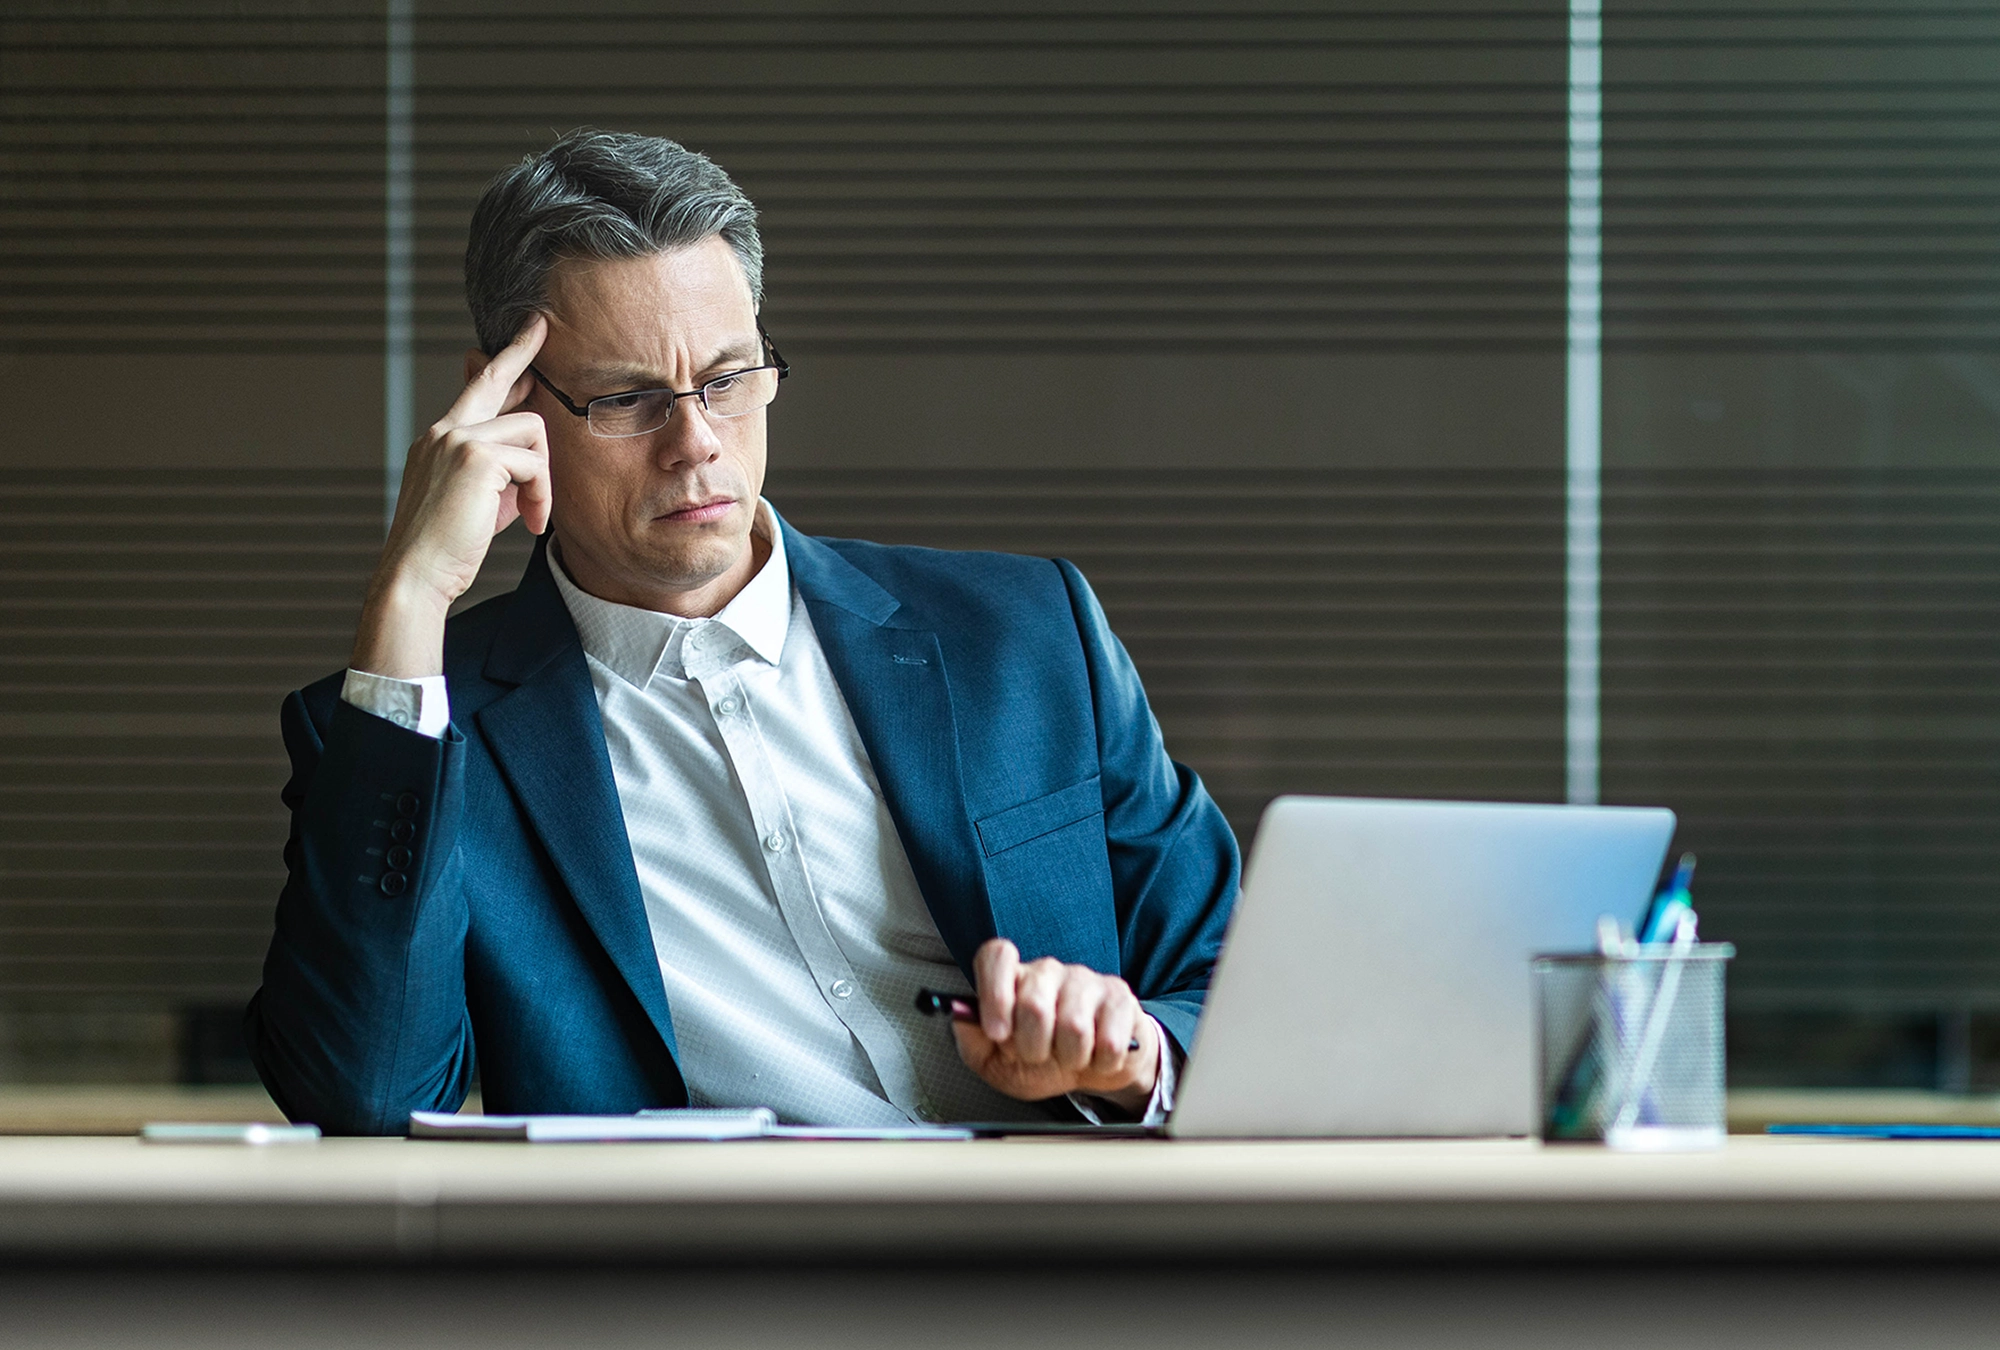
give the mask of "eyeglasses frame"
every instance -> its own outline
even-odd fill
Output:
[[[709,411],[707,392],[709,385],[764,369],[776,369],[780,383],[789,375],[789,367],[758,318],[756,325],[762,346],[769,356],[769,363],[731,371],[718,375],[689,391],[679,391],[668,388],[627,390],[600,396],[580,406],[554,384],[532,362],[527,368],[540,384],[570,413],[588,422],[590,405],[603,399],[649,394],[666,394],[671,396],[662,426],[667,425],[679,400],[696,396],[705,412]],[[656,427],[624,436],[605,436],[591,428],[591,434],[604,439],[631,439],[660,429]]]

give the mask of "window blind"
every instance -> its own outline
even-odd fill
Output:
[[[2000,593],[2000,270],[2000,13],[1991,8],[1813,3],[1739,9],[1611,4],[1605,14],[1605,758],[1607,790],[1617,799],[1673,802],[1702,861],[1699,890],[1710,929],[1742,946],[1730,994],[1742,1014],[1962,1011],[2000,999],[2000,833],[2000,680],[1995,680]]]

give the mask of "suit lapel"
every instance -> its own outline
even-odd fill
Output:
[[[600,714],[580,642],[546,562],[546,535],[518,588],[486,665],[486,678],[517,686],[476,713],[477,724],[563,881],[604,950],[633,991],[671,1053],[677,1054],[666,997],[605,743]]]
[[[996,934],[977,840],[966,810],[957,734],[948,674],[936,633],[909,624],[898,600],[830,548],[782,524],[789,563],[834,678],[841,689],[934,922],[960,966],[968,968],[978,945]]]

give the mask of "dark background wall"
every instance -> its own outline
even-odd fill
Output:
[[[417,417],[450,401],[469,335],[456,280],[469,205],[495,170],[577,124],[668,134],[716,157],[761,204],[770,259],[767,322],[796,369],[773,413],[771,499],[805,529],[1067,556],[1086,568],[1145,675],[1172,748],[1202,772],[1247,840],[1263,802],[1280,790],[1554,800],[1562,790],[1562,476],[1566,13],[1562,6],[1152,5],[591,5],[419,3],[416,30]],[[1994,19],[1804,7],[1751,19],[1613,5],[1607,20],[1606,796],[1682,808],[1712,932],[1741,942],[1738,1067],[1759,1075],[1936,1076],[1939,1025],[1968,1044],[1990,970],[1994,458]],[[381,526],[385,27],[380,5],[261,4],[199,14],[157,3],[16,9],[0,21],[1,369],[15,395],[0,443],[0,1076],[140,1078],[223,1072],[184,1044],[252,989],[279,875],[277,699],[340,664]],[[501,539],[478,593],[511,586],[528,541]]]
[[[1999,1086],[2000,932],[2000,222],[2000,8],[1803,4],[1745,9],[1611,4],[1606,24],[1605,375],[1605,789],[1618,799],[1670,801],[1700,854],[1704,919],[1743,948],[1730,993],[1738,1064],[1767,1080]]]

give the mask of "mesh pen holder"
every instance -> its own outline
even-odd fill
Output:
[[[1590,954],[1537,956],[1532,962],[1539,1012],[1541,1135],[1546,1140],[1601,1141],[1613,1148],[1646,1151],[1719,1148],[1726,1137],[1724,1010],[1725,971],[1736,950],[1728,943],[1699,943],[1678,948],[1652,943],[1625,957]]]

